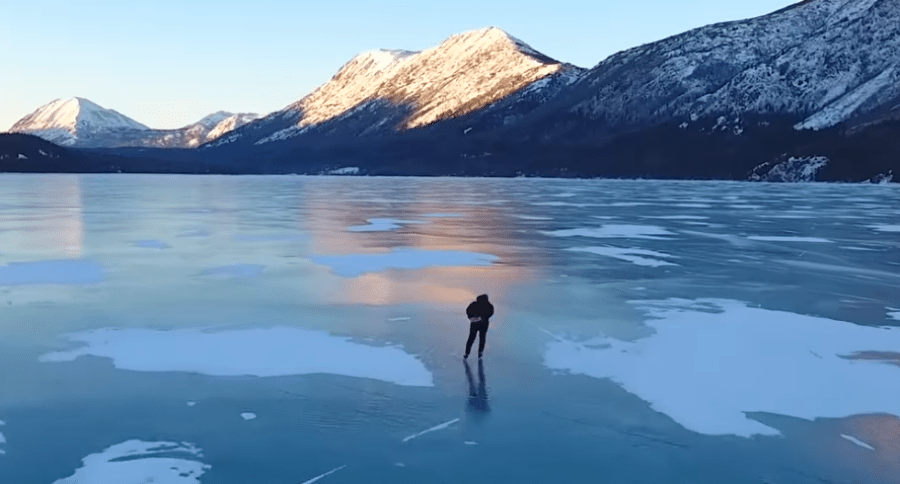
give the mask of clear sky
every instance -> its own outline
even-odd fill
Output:
[[[189,124],[214,111],[269,113],[292,103],[331,78],[341,66],[361,51],[382,48],[420,50],[435,46],[452,34],[488,26],[499,27],[549,56],[584,67],[592,67],[610,54],[707,24],[762,15],[787,6],[796,0],[723,1],[719,0],[552,0],[548,1],[432,0],[251,0],[150,0],[0,0],[0,130],[7,130],[17,120],[54,99],[79,96],[122,113],[153,128],[174,128]]]

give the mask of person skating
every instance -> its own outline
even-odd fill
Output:
[[[470,322],[470,331],[466,344],[464,358],[468,358],[477,333],[479,336],[479,357],[480,359],[483,355],[489,322],[489,318],[494,315],[494,308],[488,299],[488,295],[482,294],[477,297],[475,301],[469,304],[466,310],[466,314]]]

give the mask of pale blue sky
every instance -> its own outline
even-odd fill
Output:
[[[499,27],[553,58],[589,68],[616,52],[706,24],[761,15],[787,6],[795,0],[755,0],[751,2],[712,0],[595,0],[509,1],[461,0],[450,2],[411,0],[360,1],[336,0],[309,2],[283,0],[232,1],[228,0],[135,0],[0,0],[0,130],[6,130],[18,119],[56,98],[78,96],[116,110],[156,129],[181,127],[217,110],[266,113],[285,107],[331,78],[338,68],[361,51],[382,48],[421,50],[434,46],[452,34],[488,26]]]

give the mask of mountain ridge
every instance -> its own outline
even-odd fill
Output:
[[[351,166],[357,174],[517,175],[714,178],[766,180],[846,180],[886,179],[900,167],[900,150],[890,136],[900,123],[900,0],[808,0],[760,17],[708,25],[612,55],[588,70],[554,60],[500,29],[489,27],[455,35],[424,51],[381,50],[363,52],[346,62],[330,80],[285,108],[239,126],[237,122],[192,153],[177,152],[177,159],[204,164],[226,173],[327,173]],[[121,153],[170,160],[167,152],[126,150]]]
[[[224,135],[232,130],[258,118],[255,113],[234,113],[219,111],[209,114],[198,121],[177,129],[152,129],[112,109],[105,108],[85,98],[73,97],[65,99],[58,99],[44,105],[15,123],[8,132],[35,135],[62,146],[77,147],[123,147],[132,146],[186,148],[195,147]]]
[[[300,100],[250,126],[212,144],[218,147],[244,138],[243,142],[261,144],[294,138],[338,118],[377,112],[370,125],[359,128],[358,134],[414,129],[445,119],[461,116],[485,107],[562,69],[573,70],[574,66],[561,63],[535,50],[522,41],[494,26],[453,35],[434,47],[421,51],[385,50],[363,52],[344,64],[330,80]],[[262,129],[261,124],[267,122],[273,127]]]
[[[149,130],[148,127],[114,110],[104,108],[86,99],[78,97],[73,97],[65,99],[60,98],[44,105],[15,123],[8,131],[43,135],[44,138],[62,145],[73,145],[78,142],[80,136],[97,132],[128,129],[133,130]]]

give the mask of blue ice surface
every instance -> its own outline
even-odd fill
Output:
[[[103,267],[96,262],[88,260],[71,259],[69,260],[45,260],[22,262],[12,262],[0,267],[0,285],[38,285],[95,284],[103,281]]]
[[[900,196],[897,186],[752,184],[715,182],[341,177],[207,177],[132,175],[32,175],[0,177],[0,308],[0,430],[0,482],[43,483],[131,468],[136,482],[206,483],[287,482],[584,482],[853,482],[878,484],[900,482],[895,434],[900,425],[894,406],[900,355],[890,349],[897,328],[900,249],[896,212]],[[460,359],[469,327],[463,309],[479,293],[488,293],[495,306],[484,359]],[[372,355],[388,354],[429,376],[434,385],[399,385],[377,357],[342,356],[347,347]],[[346,228],[376,217],[427,221],[411,230],[354,233]],[[134,250],[134,241],[179,238],[166,251]]]

